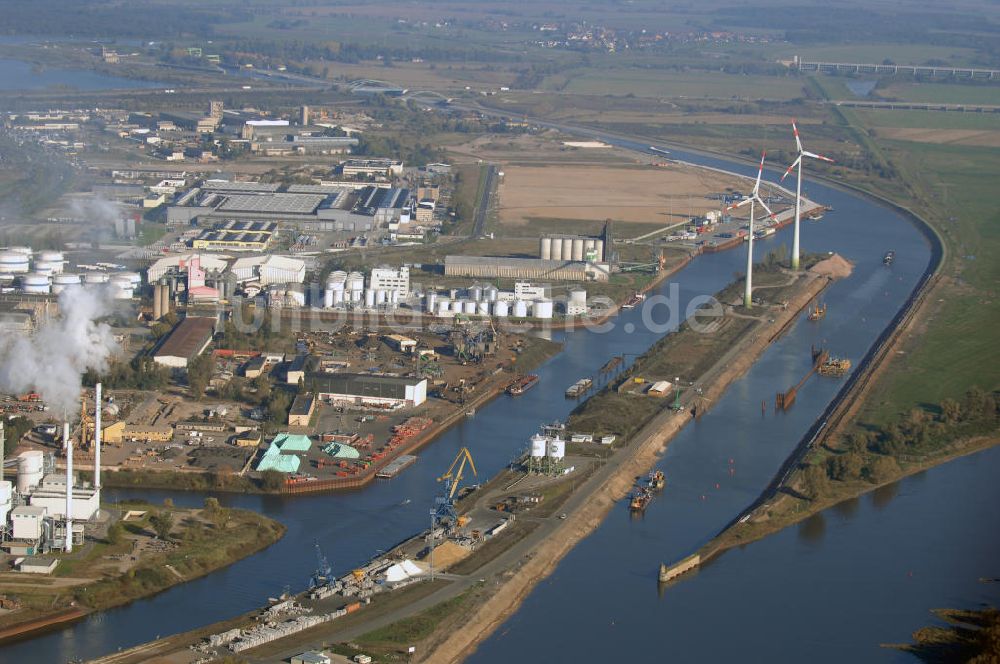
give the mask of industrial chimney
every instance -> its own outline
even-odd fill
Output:
[[[66,421],[63,428],[63,439],[66,450],[66,506],[65,510],[66,530],[65,552],[69,554],[72,550],[72,510],[73,470],[72,463],[73,451],[72,444],[69,437],[69,423]]]
[[[101,424],[102,412],[102,387],[101,383],[97,383],[95,389],[95,429],[93,439],[93,443],[95,447],[94,478],[94,486],[95,490],[99,490],[101,486],[101,452],[102,430]]]

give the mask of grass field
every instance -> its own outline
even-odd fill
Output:
[[[767,49],[767,55],[772,58],[791,59],[795,54],[807,61],[825,61],[859,63],[880,63],[887,58],[898,64],[919,65],[933,59],[956,66],[972,65],[977,52],[970,48],[921,44],[884,43],[879,44],[805,45],[798,44],[773,46]]]
[[[870,127],[913,128],[940,129],[1000,130],[1000,114],[986,113],[934,112],[914,110],[884,110],[854,109],[854,113],[863,124]]]
[[[570,72],[567,81],[556,85],[555,79],[543,82],[541,88],[550,90],[558,88],[565,94],[582,94],[633,95],[640,97],[680,97],[729,99],[735,97],[790,99],[802,96],[803,81],[796,77],[744,76],[721,73],[691,72],[680,73],[668,70],[619,68],[595,68]]]
[[[883,88],[877,88],[874,94],[884,99],[894,99],[917,102],[935,103],[968,104],[979,104],[1000,105],[1000,84],[995,83],[969,84],[964,84],[937,82],[932,83],[918,82],[895,82]]]

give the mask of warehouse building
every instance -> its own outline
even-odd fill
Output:
[[[153,354],[155,363],[174,368],[186,368],[191,360],[201,355],[211,342],[215,332],[216,318],[194,317],[189,316],[180,321],[175,328],[171,331]]]
[[[274,284],[303,283],[305,279],[306,269],[305,262],[299,259],[277,255],[242,257],[234,261],[230,269],[238,282],[257,281],[263,286]]]
[[[309,426],[311,418],[315,412],[316,399],[311,393],[296,395],[290,408],[288,419],[289,426],[298,426],[305,427]]]
[[[205,229],[192,243],[193,249],[232,251],[265,251],[270,244],[277,226],[275,222],[231,220],[216,225],[213,229]]]
[[[403,161],[384,158],[378,158],[376,159],[350,159],[343,163],[340,168],[341,174],[345,177],[356,177],[359,175],[370,177],[391,177],[395,175],[401,175],[403,170]]]
[[[419,406],[427,400],[427,380],[422,378],[340,373],[331,374],[321,373],[310,373],[306,382],[310,389],[321,399],[337,404],[373,408],[394,408]]]
[[[500,257],[456,256],[445,256],[445,274],[449,276],[460,276],[485,278],[538,279],[576,281],[609,281],[610,269],[607,264],[575,261],[512,258]]]

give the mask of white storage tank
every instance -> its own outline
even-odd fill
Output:
[[[364,293],[364,298],[365,306],[372,309],[375,305],[376,297],[375,292],[372,288],[367,288]]]
[[[21,453],[18,457],[17,468],[17,491],[23,495],[30,492],[30,490],[38,485],[42,479],[44,467],[44,453],[39,450],[29,450]]]
[[[51,277],[56,271],[56,265],[49,263],[40,263],[36,262],[34,265],[34,273],[38,274],[42,274]]]
[[[376,291],[376,303],[379,305],[384,305],[388,298],[386,290],[380,289]]]
[[[482,299],[483,292],[481,286],[477,285],[473,285],[469,291],[469,296],[472,300],[477,302]]]
[[[491,285],[484,289],[484,297],[487,301],[491,302],[495,302],[498,297],[498,291],[497,287]]]
[[[494,316],[501,317],[505,317],[509,315],[509,306],[507,302],[503,301],[498,301],[493,304],[493,312]]]
[[[449,313],[450,309],[450,302],[447,300],[439,300],[437,303],[436,313],[440,316],[445,316]]]
[[[451,310],[454,313],[462,313],[463,309],[463,302],[460,300],[452,300],[450,304]]]
[[[0,272],[14,274],[29,272],[29,258],[25,254],[13,251],[5,251],[0,254]]]
[[[103,272],[86,272],[83,276],[83,283],[89,285],[107,283],[110,278],[108,274]]]
[[[425,307],[426,311],[433,313],[437,310],[437,306],[438,298],[437,293],[432,291],[428,291],[425,296]]]
[[[553,304],[552,300],[542,299],[534,302],[532,306],[532,316],[536,318],[544,319],[553,318]]]
[[[548,440],[547,449],[547,456],[555,460],[562,460],[565,456],[565,441],[557,437]]]
[[[9,251],[21,254],[29,257],[33,255],[33,251],[30,247],[24,246],[15,246],[9,248]]]
[[[490,303],[484,300],[476,303],[477,307],[477,314],[484,316],[489,315],[489,309]]]
[[[595,241],[595,250],[597,262],[604,262],[604,242],[601,238]]]
[[[463,302],[463,310],[465,314],[475,314],[477,311],[477,302],[470,300]]]
[[[12,508],[12,498],[13,486],[12,482],[4,480],[6,481],[0,482],[0,523],[6,524],[8,515]]]
[[[22,289],[25,293],[38,294],[49,294],[51,290],[50,280],[47,275],[36,273],[31,273],[21,277],[21,285]]]
[[[514,302],[512,315],[518,318],[522,318],[527,317],[528,313],[528,306],[526,301],[520,300]]]
[[[16,278],[15,274],[0,272],[0,285],[12,285]]]
[[[571,259],[574,261],[584,261],[584,242],[583,238],[574,238],[572,241],[572,255]]]
[[[333,306],[338,306],[342,305],[345,301],[345,291],[342,289],[334,289],[332,292],[332,296]]]
[[[586,307],[587,299],[587,293],[585,289],[579,288],[572,288],[569,293],[569,302],[572,304]]]
[[[328,286],[323,293],[323,307],[328,309],[333,307],[334,301],[334,290]]]
[[[52,292],[57,295],[67,288],[73,287],[81,285],[80,275],[73,273],[62,273],[54,275],[52,282]]]
[[[552,253],[552,238],[546,237],[542,237],[540,240],[540,258],[546,260],[551,259]]]
[[[535,434],[530,439],[530,456],[534,458],[542,458],[546,456],[548,447],[547,445],[548,441],[546,437],[539,434]]]

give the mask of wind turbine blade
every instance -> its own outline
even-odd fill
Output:
[[[760,197],[755,195],[755,199],[757,203],[763,207],[768,213],[771,218],[775,218],[775,214],[773,212]]]
[[[753,197],[747,197],[741,201],[730,205],[725,209],[730,210],[739,208],[744,206],[750,203]]]
[[[792,124],[794,137],[796,142],[797,150],[801,154],[803,151],[802,145],[800,140],[799,133],[797,127],[796,122],[793,118]]]
[[[806,151],[802,151],[802,156],[808,157],[825,161],[830,163],[834,163],[834,160],[825,156]]]
[[[801,161],[802,157],[800,155],[786,170],[780,179],[778,183],[783,182],[786,177],[791,174]]]
[[[762,151],[762,155],[757,176],[755,185],[753,189],[753,196],[756,196],[760,186],[762,175],[763,168],[766,154],[766,151]]]

